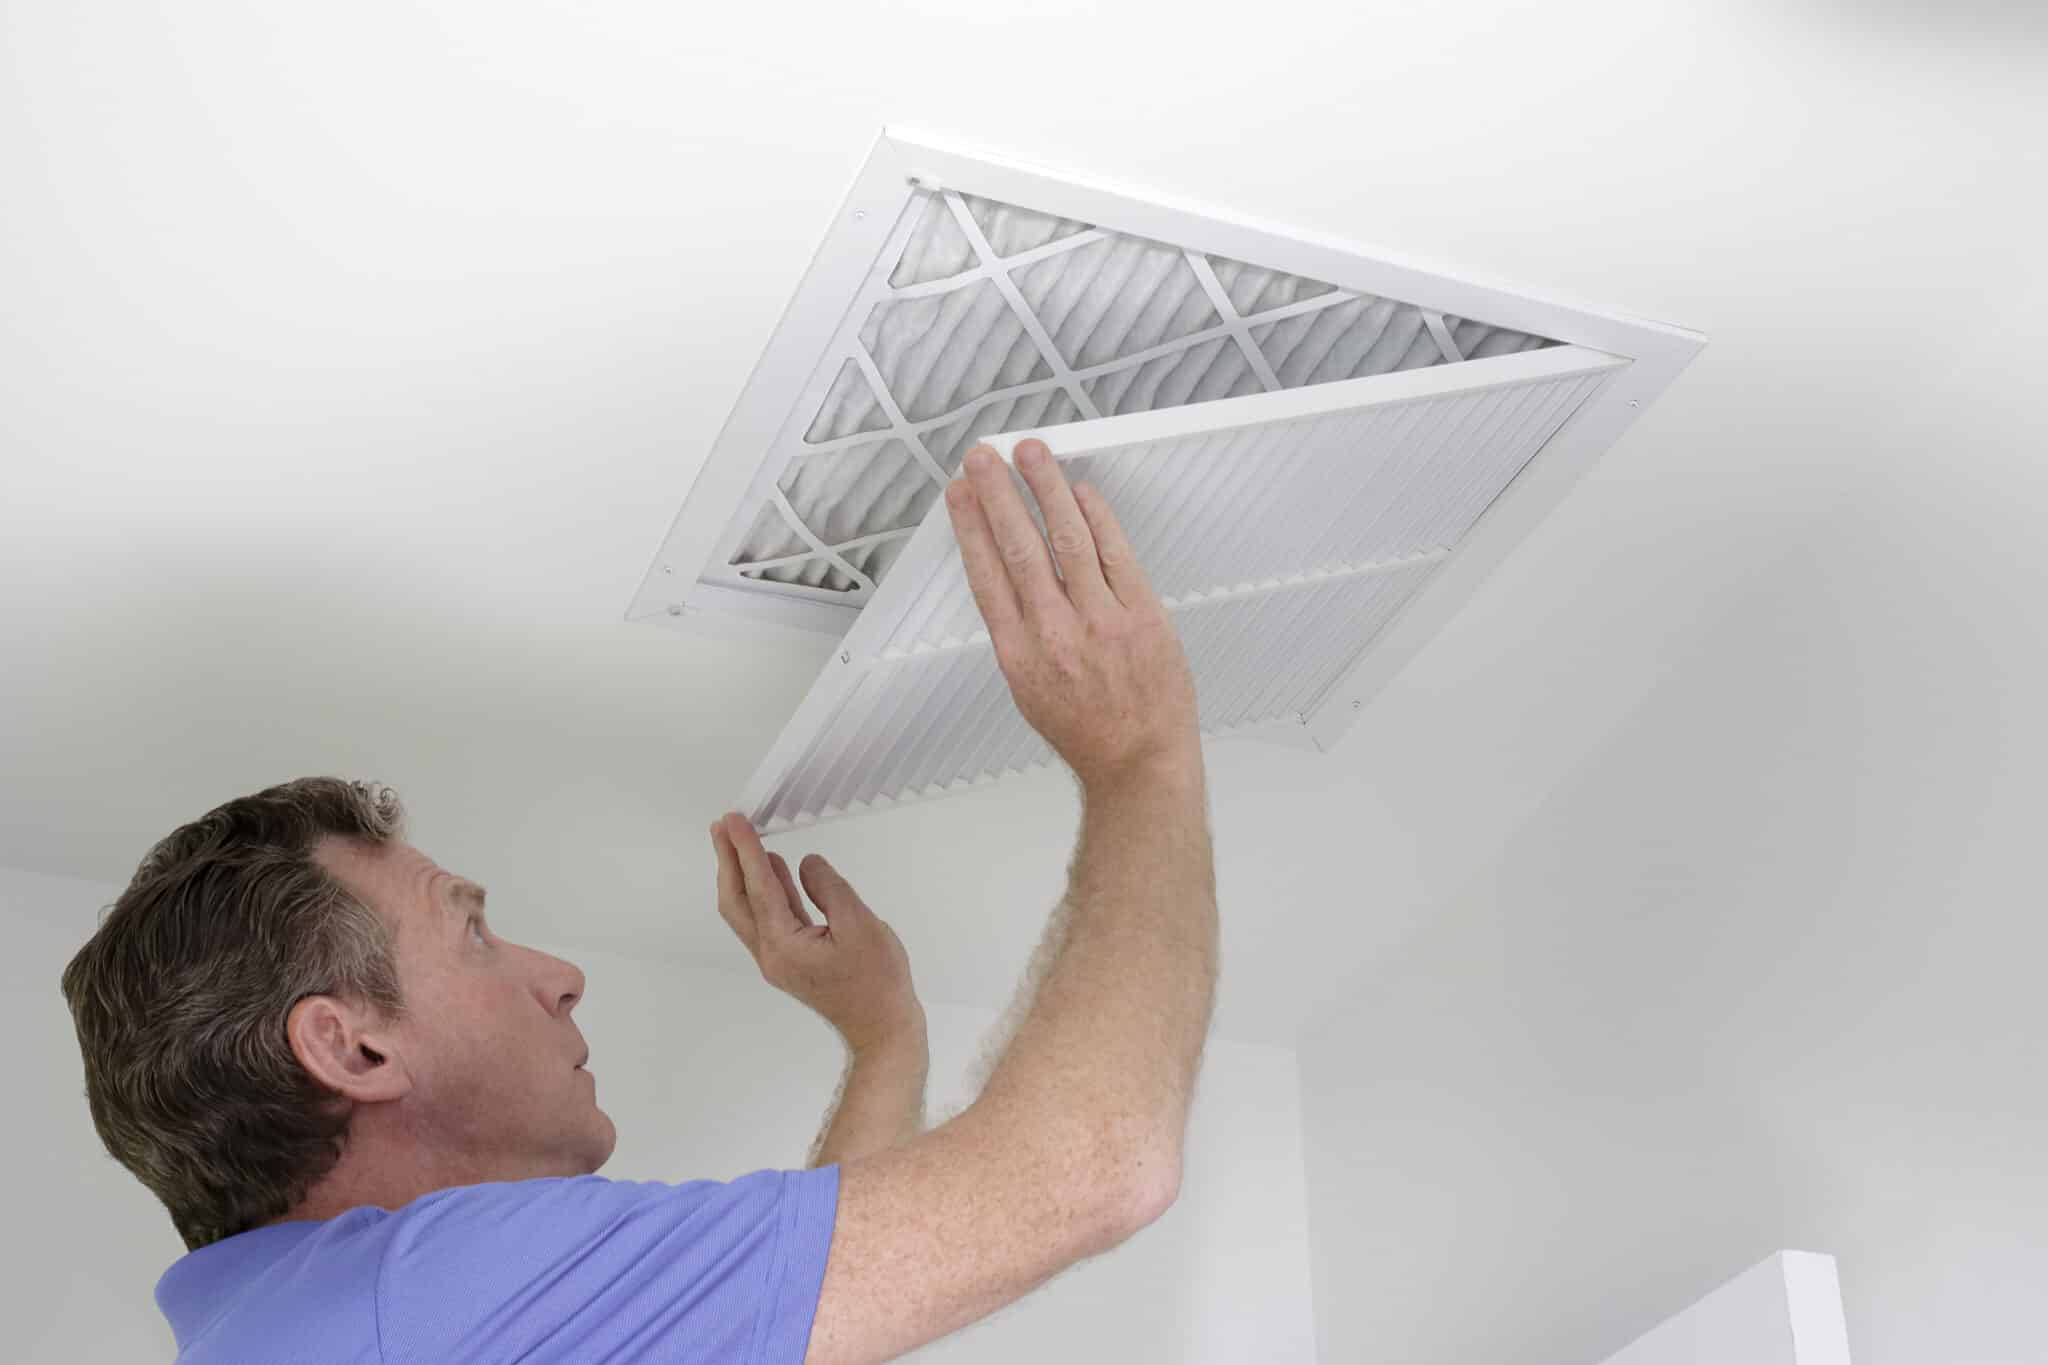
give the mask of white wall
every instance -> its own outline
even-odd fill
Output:
[[[1433,929],[1317,1011],[1301,1041],[1305,1129],[1323,1359],[1587,1365],[1779,1246],[1835,1255],[1856,1365],[2048,1360],[2048,1116],[2040,776],[2048,645],[2034,625],[2043,593],[1968,532],[2004,483],[1980,476],[1844,489],[1829,552],[1762,546],[1730,596],[1694,620],[1690,645],[1494,857],[1477,850],[1467,882],[1429,905]],[[1373,914],[1371,879],[1360,879],[1360,913]]]
[[[1781,1251],[1736,1276],[1610,1356],[1601,1365],[1850,1365],[1837,1271],[1832,1257],[1811,1252]]]
[[[1313,1335],[1294,1056],[1289,1049],[1212,1039],[1196,1101],[1182,1199],[1161,1221],[1110,1254],[1069,1271],[1028,1299],[909,1358],[933,1362],[1035,1362],[1062,1356],[1141,1362],[1313,1361]],[[172,1340],[151,1299],[156,1277],[184,1251],[160,1205],[100,1148],[85,1104],[76,1040],[57,985],[62,968],[119,888],[0,868],[0,1025],[16,1057],[8,1210],[14,1233],[1,1241],[11,1358],[59,1363],[169,1359]],[[604,1175],[640,1179],[731,1178],[755,1169],[801,1167],[840,1072],[842,1052],[825,1024],[753,977],[542,944],[583,966],[589,990],[577,1013],[592,1049],[601,1100],[619,1128],[619,1146]],[[927,1003],[933,1051],[929,1115],[935,1123],[968,1102],[967,1077],[996,1012]]]

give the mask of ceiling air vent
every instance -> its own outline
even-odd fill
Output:
[[[703,613],[822,631],[841,639],[838,651],[754,776],[742,805],[765,832],[978,784],[1054,759],[1015,710],[974,606],[940,493],[971,445],[986,440],[1007,458],[1024,436],[1043,438],[1068,473],[1103,490],[1176,622],[1193,667],[1204,730],[1329,748],[1367,697],[1409,657],[1704,343],[1697,335],[1489,288],[1363,253],[884,134],[790,305],[627,615],[677,625]]]

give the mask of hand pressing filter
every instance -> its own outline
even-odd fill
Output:
[[[1186,656],[1168,612],[1139,563],[1120,523],[1100,493],[1087,483],[1072,486],[1044,441],[1032,438],[1015,446],[1015,469],[1042,510],[1046,531],[1041,534],[1013,481],[1012,469],[985,443],[971,448],[944,494],[973,594],[989,631],[994,653],[1021,715],[1072,769],[1085,790],[1105,794],[1135,776],[1159,772],[1199,773],[1201,764],[1197,696]]]
[[[827,923],[814,925],[805,909],[804,899],[783,856],[765,850],[748,819],[732,811],[710,827],[718,862],[718,906],[722,917],[756,961],[765,980],[826,1019],[856,1053],[880,1050],[924,1035],[925,1017],[913,984],[907,952],[892,928],[869,908],[843,876],[821,855],[812,854],[801,862],[804,884]]]

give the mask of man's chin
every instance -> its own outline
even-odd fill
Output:
[[[617,1137],[615,1125],[602,1109],[594,1109],[593,1141],[589,1154],[590,1158],[589,1173],[595,1173],[608,1162],[616,1147]]]

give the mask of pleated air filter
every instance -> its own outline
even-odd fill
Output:
[[[784,317],[627,615],[677,625],[705,612],[832,633],[841,646],[755,775],[742,804],[764,832],[977,785],[1055,758],[1015,710],[966,581],[941,492],[971,446],[986,440],[1007,458],[1026,435],[1044,439],[1068,474],[1102,489],[1174,619],[1194,671],[1203,731],[1330,748],[1351,717],[1701,347],[1698,335],[1507,293],[1365,254],[884,134]]]

